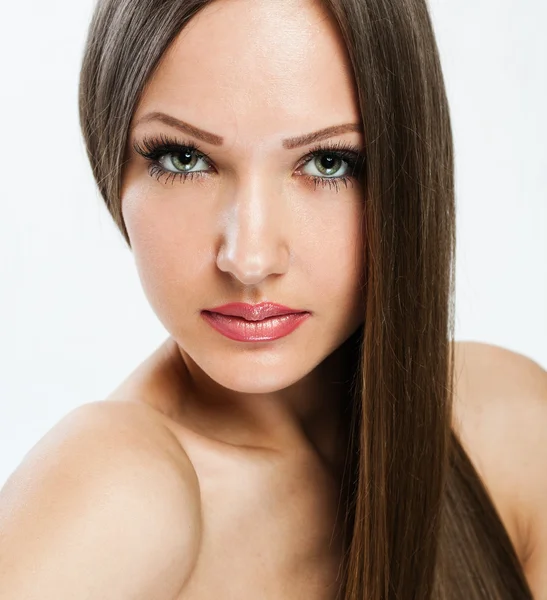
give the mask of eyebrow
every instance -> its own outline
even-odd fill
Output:
[[[161,112],[152,112],[145,115],[136,122],[135,127],[142,123],[147,123],[151,121],[158,121],[172,127],[176,128],[185,133],[212,145],[220,146],[225,141],[223,137],[206,131],[165,113]],[[310,133],[288,138],[282,140],[282,144],[285,149],[293,149],[307,145],[337,135],[349,132],[354,132],[363,133],[363,129],[361,123],[346,123],[346,124],[330,126]]]

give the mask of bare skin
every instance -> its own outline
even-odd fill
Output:
[[[180,596],[181,600],[203,600],[221,597],[238,598],[269,598],[330,600],[334,598],[339,587],[337,580],[342,550],[340,534],[342,512],[338,510],[341,464],[331,465],[307,442],[286,436],[284,448],[254,447],[226,442],[213,438],[187,418],[180,375],[181,361],[175,342],[170,338],[137,368],[134,372],[107,400],[142,403],[152,407],[163,416],[165,425],[176,438],[190,459],[199,481],[203,526],[198,560],[191,577]]]
[[[175,342],[170,337],[146,360],[124,382],[108,399],[146,404],[162,415],[166,426],[190,458],[200,483],[201,501],[204,508],[203,524],[203,541],[195,570],[180,596],[180,600],[204,600],[226,594],[226,580],[234,598],[255,598],[258,590],[267,590],[265,597],[332,599],[336,596],[338,570],[341,558],[341,546],[335,532],[339,531],[341,515],[337,511],[339,481],[332,468],[309,446],[302,446],[297,440],[283,452],[267,452],[214,440],[188,426],[181,406],[180,359]],[[532,584],[538,576],[529,565],[531,542],[528,514],[514,491],[518,470],[518,448],[510,447],[505,451],[495,435],[504,439],[506,434],[489,430],[488,421],[495,419],[496,410],[488,407],[492,389],[491,374],[482,366],[489,362],[498,369],[505,352],[517,364],[522,357],[482,343],[455,343],[456,395],[454,401],[454,429],[460,434],[464,447],[487,487],[522,564],[528,567]],[[506,422],[511,422],[511,413],[506,411]],[[220,549],[238,549],[226,552]]]
[[[2,598],[67,598],[205,600],[215,598],[324,599],[336,597],[339,547],[332,535],[336,530],[336,478],[329,463],[308,443],[303,446],[299,439],[278,451],[228,443],[203,435],[186,419],[176,344],[169,338],[104,401],[82,406],[65,418],[34,447],[0,493],[0,587]],[[547,424],[547,373],[531,360],[501,348],[475,343],[456,343],[456,390],[453,428],[460,434],[465,448],[488,489],[525,570],[536,600],[545,600],[547,523],[544,508],[547,497],[545,435]]]

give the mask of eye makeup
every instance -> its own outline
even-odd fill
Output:
[[[338,192],[342,184],[346,186],[361,177],[364,169],[365,155],[359,147],[349,143],[340,141],[336,142],[326,141],[320,142],[301,158],[297,170],[298,174],[314,184],[314,188],[328,186]],[[162,134],[158,136],[148,136],[133,144],[134,151],[149,161],[149,175],[164,183],[173,183],[177,180],[181,182],[196,178],[201,179],[211,175],[212,170],[185,171],[183,162],[179,158],[202,160],[211,167],[214,163],[211,158],[191,140],[181,141],[168,135]],[[302,173],[301,169],[309,163],[318,171],[318,164],[321,169],[338,171],[344,163],[346,167],[344,174],[336,176],[313,175]],[[166,168],[165,163],[166,158],[170,161],[174,170]],[[173,162],[178,162],[183,168],[173,166]],[[329,165],[325,166],[323,162],[326,158]]]

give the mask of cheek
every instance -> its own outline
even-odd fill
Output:
[[[303,259],[307,279],[305,292],[310,300],[310,308],[316,311],[322,325],[322,334],[324,341],[328,341],[333,349],[343,342],[364,322],[365,308],[363,285],[365,260],[364,237],[361,226],[362,214],[362,203],[356,202],[351,206],[346,206],[344,210],[338,210],[322,220],[325,227],[316,227],[313,236],[306,236],[314,242],[307,246]]]
[[[158,316],[164,322],[168,314],[174,310],[178,314],[185,310],[190,310],[196,302],[197,282],[203,281],[204,271],[211,259],[210,255],[211,249],[207,248],[208,237],[202,233],[206,225],[193,216],[191,210],[186,210],[183,215],[177,208],[176,202],[149,189],[146,191],[136,188],[127,189],[123,197],[122,211],[131,242],[132,251],[139,276],[146,295]]]
[[[311,241],[306,253],[306,261],[314,287],[324,295],[325,301],[333,301],[345,303],[353,302],[355,293],[360,288],[364,266],[364,241],[361,229],[362,209],[357,202],[348,206],[346,210],[338,210],[332,217],[323,221],[323,227],[317,227],[315,232],[307,238]]]

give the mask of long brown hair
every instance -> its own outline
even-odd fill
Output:
[[[452,405],[454,393],[454,358],[451,350],[454,328],[455,213],[453,143],[448,106],[436,42],[425,0],[322,0],[325,7],[337,23],[350,55],[364,129],[367,158],[363,175],[366,197],[362,227],[366,227],[365,320],[351,345],[353,371],[348,393],[351,418],[343,501],[346,513],[346,546],[339,597],[348,600],[463,600],[532,598],[515,551],[486,488],[452,429]],[[93,173],[105,203],[129,247],[130,241],[121,213],[121,180],[130,122],[145,87],[168,47],[183,28],[211,0],[99,0],[92,18],[81,69],[79,105],[82,131]]]

